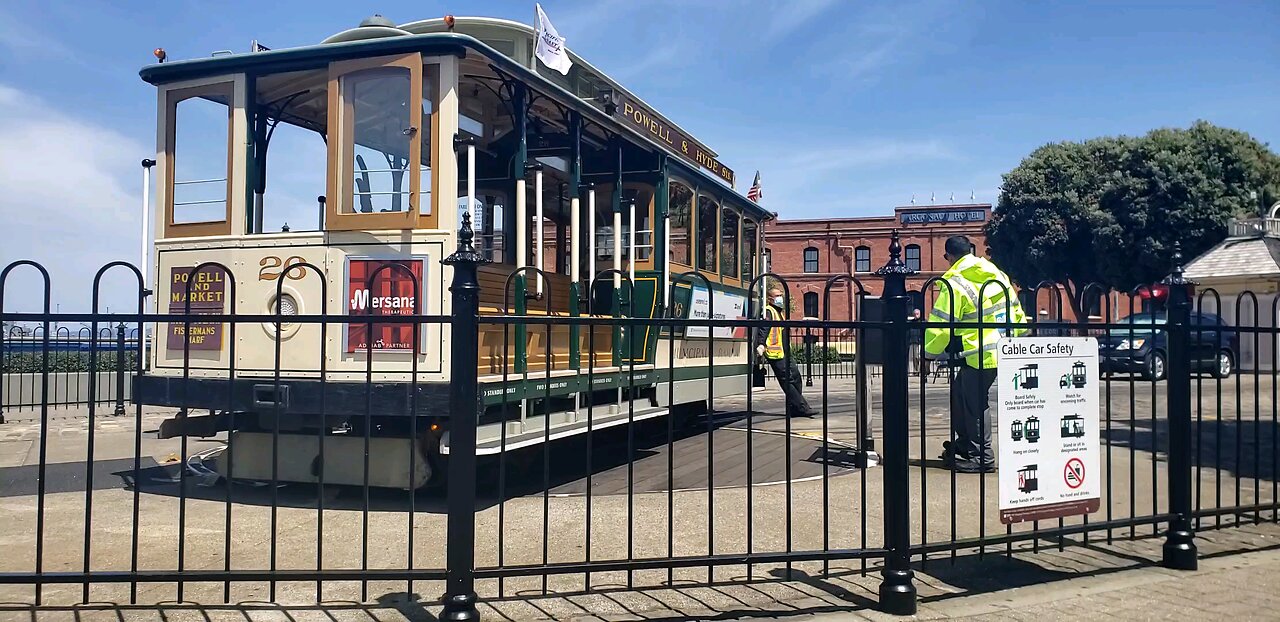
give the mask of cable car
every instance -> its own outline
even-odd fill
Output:
[[[1038,465],[1032,464],[1018,470],[1018,489],[1024,493],[1030,493],[1038,490]]]
[[[1084,419],[1081,415],[1075,414],[1070,414],[1062,417],[1060,424],[1061,438],[1079,438],[1085,435]]]
[[[1033,389],[1038,388],[1038,364],[1029,364],[1020,368],[1021,378],[1019,386],[1023,389]]]
[[[1022,440],[1024,432],[1023,427],[1023,421],[1015,419],[1011,423],[1011,436],[1013,441],[1018,441]]]
[[[1034,416],[1029,416],[1024,425],[1024,431],[1027,441],[1031,443],[1036,443],[1040,438],[1040,422],[1038,418]]]
[[[1085,363],[1082,361],[1076,361],[1073,365],[1071,371],[1071,382],[1075,389],[1082,389],[1086,385],[1087,377],[1087,373]]]
[[[705,317],[713,297],[716,316],[735,319],[747,314],[748,286],[762,270],[763,228],[772,215],[734,189],[735,175],[709,147],[576,54],[566,76],[541,65],[532,54],[535,32],[528,24],[478,17],[429,19],[399,25],[377,16],[313,45],[156,64],[140,72],[158,94],[158,186],[152,266],[159,311],[180,314],[189,300],[195,313],[282,314],[283,323],[159,322],[151,364],[134,393],[142,404],[213,409],[209,416],[177,416],[160,427],[163,437],[231,432],[237,478],[267,478],[278,461],[280,481],[317,481],[319,465],[354,464],[369,456],[371,485],[416,489],[431,479],[449,455],[450,333],[444,323],[361,322],[359,318],[449,314],[451,269],[439,262],[456,248],[460,215],[470,215],[480,253],[491,261],[480,272],[481,316]],[[634,421],[704,410],[708,400],[744,393],[750,387],[749,343],[745,328],[664,329],[485,323],[482,317],[477,374],[484,407],[477,432],[478,453],[491,454]],[[360,484],[365,468],[330,468],[326,483]],[[352,318],[325,324],[289,322],[288,316],[324,313]]]

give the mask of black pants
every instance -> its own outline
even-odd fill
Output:
[[[951,449],[957,460],[992,465],[995,461],[991,440],[991,419],[988,415],[989,404],[988,393],[998,374],[995,369],[979,370],[962,364],[951,387],[951,421],[955,442]]]
[[[787,415],[804,415],[812,412],[811,407],[805,399],[802,392],[802,377],[795,363],[785,358],[780,359],[767,359],[769,364],[778,380],[786,398]]]

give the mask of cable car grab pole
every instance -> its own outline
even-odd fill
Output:
[[[143,170],[142,203],[141,208],[141,225],[140,258],[139,270],[142,275],[142,289],[146,291],[150,273],[149,264],[149,233],[150,176],[151,168],[157,163],[153,159],[143,159],[141,163]]]
[[[535,168],[535,250],[536,268],[540,270],[544,269],[544,245],[543,169],[539,163]],[[536,291],[540,296],[543,292],[544,283],[541,275],[537,275],[537,284]]]

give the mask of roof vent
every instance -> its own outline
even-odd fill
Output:
[[[394,28],[396,24],[380,14],[374,14],[374,15],[363,20],[359,25],[359,27],[390,27]]]

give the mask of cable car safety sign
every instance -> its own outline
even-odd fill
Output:
[[[1006,524],[1089,513],[1099,510],[1101,483],[1099,468],[1100,441],[1099,430],[1098,345],[1094,338],[1023,337],[1001,339],[998,345],[1000,354],[997,371],[998,445],[1001,522]]]

